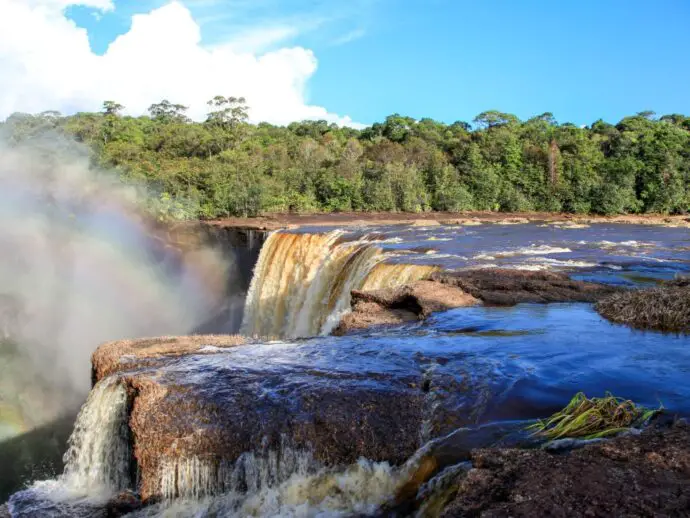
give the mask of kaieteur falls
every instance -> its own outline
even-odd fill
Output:
[[[74,424],[65,452],[63,473],[51,479],[32,482],[10,496],[6,509],[11,517],[184,516],[440,516],[449,509],[478,462],[474,448],[505,447],[535,448],[545,442],[525,430],[535,419],[556,411],[565,394],[614,390],[652,407],[657,397],[681,415],[689,410],[690,389],[680,381],[690,362],[685,336],[641,333],[606,322],[592,309],[589,289],[615,294],[618,286],[668,278],[690,270],[690,263],[678,249],[689,239],[684,229],[631,226],[569,227],[539,223],[499,224],[477,226],[443,225],[360,228],[305,228],[267,232],[260,238],[251,230],[207,226],[172,232],[164,239],[183,247],[199,231],[221,257],[251,250],[245,261],[247,281],[230,280],[245,288],[228,296],[245,298],[241,327],[234,306],[220,303],[209,326],[239,329],[241,336],[167,337],[109,342],[93,354],[93,387]],[[359,329],[338,337],[330,335],[354,306],[353,293],[384,312],[388,299],[396,311],[407,311],[410,296],[420,305],[438,302],[448,290],[462,290],[472,290],[474,305],[435,313],[391,328]],[[499,286],[511,286],[518,305],[504,305]],[[674,351],[652,363],[640,351]],[[540,296],[566,304],[531,304]],[[583,280],[573,282],[562,271]]]
[[[365,235],[353,241],[347,239],[341,230],[323,233],[273,233],[267,240],[260,255],[248,293],[241,333],[250,336],[285,338],[295,338],[329,334],[338,323],[343,314],[350,309],[350,294],[352,290],[371,290],[400,286],[424,278],[437,269],[433,266],[398,263],[386,263],[387,256],[382,249],[376,245],[376,236]]]

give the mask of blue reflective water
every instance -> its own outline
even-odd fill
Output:
[[[638,331],[611,324],[603,319],[587,304],[563,304],[541,305],[524,304],[511,308],[463,308],[437,314],[423,324],[341,337],[322,337],[296,342],[257,343],[226,350],[213,355],[196,355],[172,360],[164,369],[177,382],[194,388],[194,392],[210,399],[228,401],[251,392],[260,406],[262,402],[292,407],[305,392],[340,391],[389,391],[393,393],[424,390],[425,382],[431,420],[452,412],[454,425],[468,425],[505,420],[519,420],[543,417],[564,406],[576,392],[583,391],[589,396],[601,396],[607,391],[651,407],[662,405],[670,411],[690,417],[690,337]],[[440,427],[438,433],[447,433],[448,429]]]

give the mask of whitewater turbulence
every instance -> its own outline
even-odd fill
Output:
[[[269,236],[261,251],[247,297],[241,333],[251,336],[293,338],[329,334],[337,325],[343,315],[350,310],[350,291],[361,289],[370,290],[398,286],[427,277],[438,268],[428,265],[386,263],[387,256],[372,237],[365,237],[355,241],[348,241],[341,230],[325,233],[299,233],[277,232]]]
[[[80,412],[69,440],[69,447],[64,457],[65,465],[64,472],[55,480],[36,482],[29,488],[14,494],[9,501],[9,509],[12,516],[41,516],[49,514],[48,510],[55,510],[55,516],[89,515],[97,505],[101,505],[120,492],[133,487],[134,468],[129,425],[129,399],[126,387],[118,377],[110,377],[101,381],[94,386]]]
[[[114,492],[126,489],[131,486],[131,468],[130,433],[128,423],[128,396],[124,385],[116,378],[107,378],[98,383],[90,393],[87,401],[78,415],[73,432],[69,440],[69,448],[64,457],[65,469],[62,479],[68,487],[84,491],[88,494],[103,492]]]

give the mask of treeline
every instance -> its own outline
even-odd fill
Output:
[[[687,213],[690,209],[690,117],[676,114],[657,117],[650,111],[624,118],[616,126],[600,120],[587,127],[557,123],[549,112],[522,122],[512,114],[490,111],[478,115],[471,125],[461,121],[449,125],[429,119],[416,120],[395,114],[362,130],[341,128],[323,121],[302,121],[282,127],[264,123],[248,124],[246,102],[241,98],[219,96],[210,101],[207,121],[191,122],[184,106],[163,101],[150,107],[148,116],[134,117],[122,116],[122,105],[106,101],[102,113],[81,113],[66,117],[51,111],[37,115],[13,114],[3,125],[16,141],[31,138],[47,130],[65,133],[90,146],[97,166],[118,169],[124,181],[144,183],[153,194],[155,209],[162,216],[178,218],[215,218],[233,215],[252,216],[263,212],[372,211],[554,211],[607,214],[632,213]]]

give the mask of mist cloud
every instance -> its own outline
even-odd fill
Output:
[[[0,360],[3,364],[0,392],[0,410],[18,406],[31,426],[56,417],[64,407],[80,403],[90,385],[89,356],[100,343],[114,339],[190,333],[216,313],[225,299],[231,265],[215,251],[197,245],[184,249],[141,213],[142,193],[134,187],[124,186],[110,173],[91,169],[86,149],[60,136],[50,135],[12,146],[0,134],[0,309],[1,339],[10,338],[18,350],[9,352],[0,346]]]

